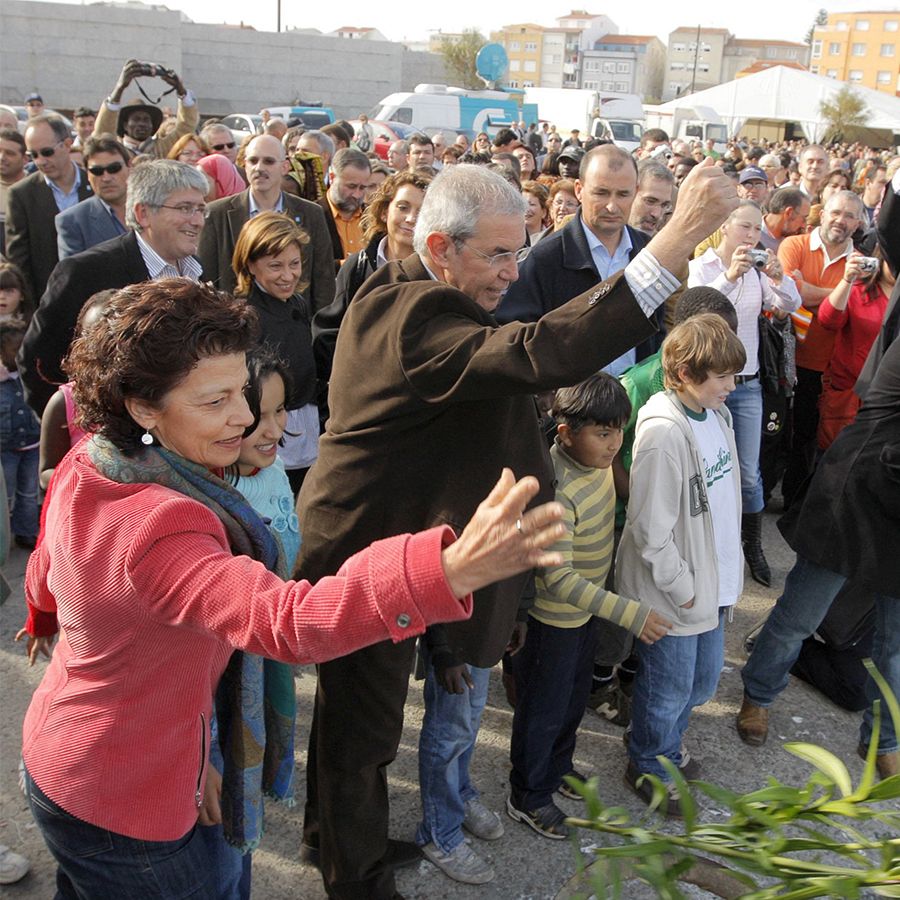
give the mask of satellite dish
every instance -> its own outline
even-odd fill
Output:
[[[505,74],[508,68],[508,58],[504,47],[498,43],[488,43],[479,50],[475,59],[477,75],[491,88],[496,87]]]

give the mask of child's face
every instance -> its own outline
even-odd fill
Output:
[[[285,407],[285,392],[284,383],[280,375],[272,373],[263,381],[261,389],[261,417],[258,426],[251,435],[243,439],[238,460],[238,469],[241,475],[248,475],[255,468],[264,468],[270,466],[275,461],[278,443],[285,430],[287,415]]]
[[[706,409],[719,409],[724,404],[727,397],[735,388],[735,375],[731,373],[724,374],[710,372],[702,382],[697,382],[692,380],[686,369],[682,369],[679,375],[682,385],[677,392],[680,398],[688,407],[696,412],[701,412]]]
[[[11,315],[17,311],[22,301],[22,293],[17,287],[9,287],[5,288],[0,288],[0,316]]]
[[[565,425],[559,425],[558,431],[562,445],[572,459],[584,466],[601,469],[608,468],[623,444],[623,427],[592,424],[583,426],[576,431]]]

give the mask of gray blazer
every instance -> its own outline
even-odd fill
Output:
[[[98,197],[93,196],[57,214],[55,220],[59,258],[62,259],[83,252],[91,247],[125,233],[126,229],[111,215]]]

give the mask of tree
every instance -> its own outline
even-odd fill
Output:
[[[822,100],[819,105],[819,113],[828,124],[825,139],[830,142],[843,140],[846,133],[849,129],[865,126],[869,114],[865,102],[850,85],[845,85],[828,101]]]
[[[453,43],[445,41],[440,48],[440,52],[444,59],[447,73],[451,80],[463,88],[475,90],[484,88],[484,84],[476,72],[475,59],[478,52],[486,42],[485,37],[475,28],[464,30],[459,41]]]
[[[816,27],[825,26],[828,20],[828,12],[823,8],[819,10],[813,23],[810,27],[804,39],[806,44],[811,45],[813,40],[814,31]]]

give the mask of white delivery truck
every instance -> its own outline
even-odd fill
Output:
[[[714,141],[714,149],[718,152],[724,152],[728,138],[727,126],[723,119],[712,108],[703,106],[683,107],[653,106],[644,106],[646,128],[661,128],[669,135],[670,139],[697,140],[704,142],[710,139]]]
[[[573,129],[578,128],[583,140],[589,137],[610,139],[617,145],[631,152],[639,147],[643,130],[644,110],[639,96],[631,94],[609,94],[595,90],[559,88],[525,88],[525,98],[527,103],[536,105],[541,120],[555,125],[560,134],[565,136]]]

